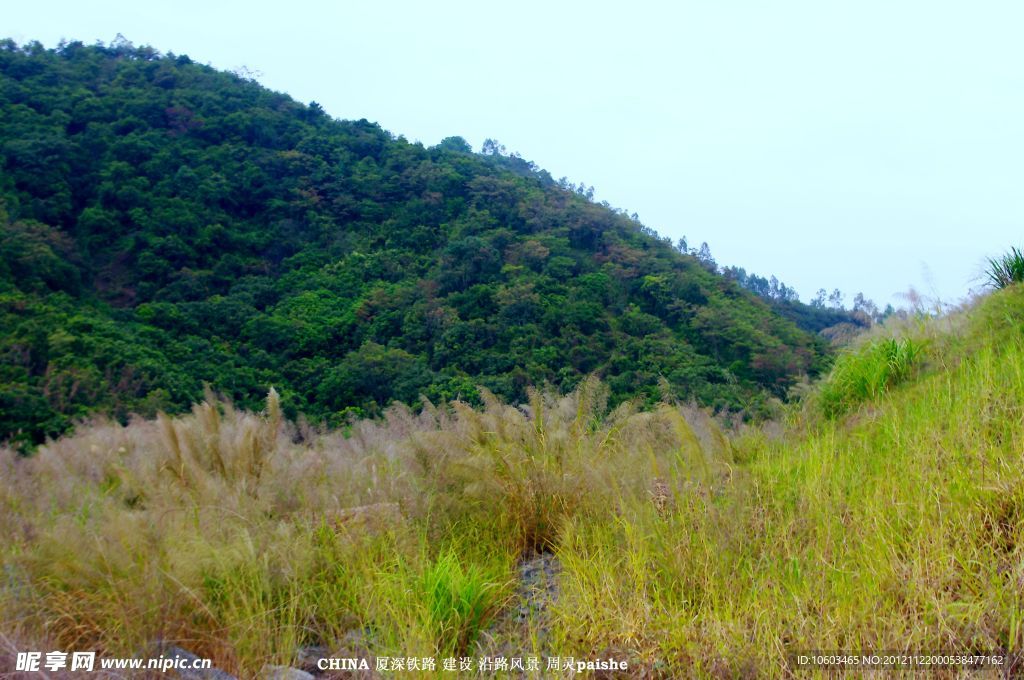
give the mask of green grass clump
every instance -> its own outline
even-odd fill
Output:
[[[876,398],[909,377],[922,356],[923,344],[909,337],[872,340],[840,357],[820,390],[819,401],[823,413],[832,417],[848,412],[863,402]]]
[[[990,286],[999,289],[1024,281],[1024,253],[1013,246],[1010,252],[996,258],[989,259],[989,267],[987,272]]]
[[[465,564],[455,550],[450,549],[425,566],[418,585],[420,598],[423,603],[427,626],[436,633],[438,651],[446,655],[464,655],[499,609],[508,589],[502,581],[508,579],[508,571],[489,572],[485,566],[478,564]]]

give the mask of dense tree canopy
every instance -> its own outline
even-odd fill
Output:
[[[367,121],[333,121],[318,104],[304,105],[239,76],[120,41],[110,46],[67,43],[54,50],[0,42],[0,354],[0,437],[34,443],[65,430],[75,418],[97,410],[117,415],[185,407],[207,383],[245,405],[255,406],[271,384],[278,388],[290,413],[337,421],[354,412],[374,413],[391,400],[475,398],[480,385],[510,400],[521,399],[530,384],[570,389],[589,372],[604,376],[616,399],[659,399],[659,384],[706,405],[757,412],[771,395],[783,396],[794,381],[821,368],[824,342],[771,311],[766,303],[624,214],[591,202],[592,189],[561,182],[491,140],[482,155],[454,136],[431,148],[396,137]]]

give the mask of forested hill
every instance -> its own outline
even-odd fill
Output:
[[[201,394],[205,382],[244,405],[256,406],[272,384],[281,392],[288,411],[338,423],[352,412],[373,413],[391,400],[476,398],[478,384],[509,400],[521,400],[530,384],[570,388],[589,372],[603,376],[614,399],[656,399],[667,384],[676,395],[708,405],[756,412],[803,375],[821,369],[825,343],[772,312],[764,302],[658,238],[654,232],[494,145],[477,155],[457,136],[431,148],[396,137],[369,121],[334,121],[316,104],[305,105],[236,75],[123,42],[106,46],[65,45],[55,50],[0,42],[0,439],[33,442],[65,430],[73,419],[94,411],[123,415],[186,407]]]

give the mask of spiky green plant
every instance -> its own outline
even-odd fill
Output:
[[[990,258],[988,271],[989,285],[997,289],[1005,288],[1010,285],[1024,281],[1024,253],[1013,246],[1009,252],[997,258]]]

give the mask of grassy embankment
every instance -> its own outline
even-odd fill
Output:
[[[356,423],[348,432],[314,433],[282,421],[273,393],[263,414],[244,413],[211,399],[184,417],[121,426],[95,423],[23,460],[8,452],[0,463],[0,555],[4,574],[0,626],[12,644],[134,653],[156,639],[173,640],[228,670],[252,677],[266,663],[292,663],[299,646],[316,644],[376,655],[458,656],[504,645],[518,653],[630,658],[635,668],[673,676],[782,676],[793,651],[886,650],[1020,653],[1024,640],[1024,289],[1018,286],[994,294],[967,312],[914,325],[892,340],[880,336],[840,359],[830,380],[815,390],[782,428],[749,429],[726,436],[704,413],[670,404],[644,414],[624,406],[608,414],[596,381],[561,400],[537,395],[521,410],[491,400],[481,412],[456,403],[450,408],[392,409],[382,421]],[[509,626],[500,623],[514,596],[517,561],[534,551],[552,551],[560,565],[557,597],[542,620]],[[344,509],[380,503],[360,515]]]

